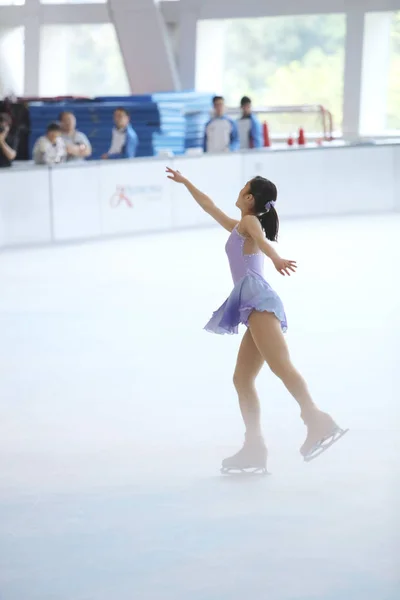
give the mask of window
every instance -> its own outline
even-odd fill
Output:
[[[393,18],[390,37],[391,45],[390,55],[389,76],[388,98],[387,115],[386,129],[391,130],[400,129],[400,11],[393,13]]]
[[[122,57],[113,24],[94,24],[92,25],[59,25],[43,26],[41,30],[40,72],[39,90],[40,95],[47,96],[73,95],[84,96],[111,95],[122,95],[131,93]]]
[[[250,95],[254,105],[265,106],[320,104],[332,112],[335,126],[341,128],[344,72],[345,14],[329,14],[325,15],[293,16],[239,19],[220,21],[201,21],[198,26],[198,38],[196,83],[199,90],[223,93],[229,106],[238,106],[241,95]],[[309,131],[315,125],[309,121],[318,119],[315,115],[269,115],[268,120],[274,131],[290,131],[291,127],[302,125]],[[212,74],[209,60],[203,62],[201,54],[214,52]]]
[[[18,28],[0,29],[0,98],[9,95],[23,95],[24,85],[24,27],[16,27]]]

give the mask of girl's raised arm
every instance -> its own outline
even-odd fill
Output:
[[[231,218],[218,208],[210,198],[195,187],[191,182],[181,175],[181,173],[167,167],[166,170],[168,178],[177,183],[180,183],[184,185],[192,196],[202,209],[218,222],[223,227],[230,232],[235,228],[239,221]]]

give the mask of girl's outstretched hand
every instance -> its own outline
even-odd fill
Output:
[[[295,273],[297,268],[297,264],[296,261],[289,260],[278,257],[273,261],[276,269],[280,274],[285,275],[291,275],[291,272]]]
[[[177,183],[184,183],[186,180],[181,174],[179,171],[176,171],[168,167],[166,167],[166,169],[167,177]]]

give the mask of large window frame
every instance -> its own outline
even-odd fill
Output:
[[[373,11],[395,12],[400,10],[400,0],[365,0],[364,4],[357,0],[326,0],[321,8],[321,0],[306,0],[294,6],[293,0],[272,0],[266,5],[263,0],[215,0],[211,3],[200,0],[175,0],[162,0],[158,3],[165,22],[173,25],[179,36],[177,59],[182,88],[187,89],[194,86],[196,51],[196,22],[201,19],[236,18],[301,14],[345,13],[347,21],[343,110],[343,127],[345,135],[357,137],[360,133],[362,106],[362,66],[364,38],[364,20],[367,13]],[[25,65],[24,94],[31,96],[39,95],[40,31],[42,25],[69,24],[99,24],[112,22],[112,6],[126,2],[126,0],[110,0],[106,2],[74,3],[43,4],[38,0],[26,0],[24,5],[15,4],[15,0],[10,0],[10,5],[0,4],[0,22],[2,28],[23,26],[25,30]],[[388,135],[383,130],[381,135]]]

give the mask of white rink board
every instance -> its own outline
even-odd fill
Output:
[[[397,148],[393,148],[393,158],[395,178],[394,186],[395,206],[395,210],[400,211],[400,147],[395,147]]]
[[[99,172],[100,178],[100,205],[102,234],[106,235],[122,233],[172,229],[171,185],[165,174],[165,166],[162,161],[150,162],[141,161],[101,165]]]
[[[54,236],[57,241],[97,237],[101,235],[101,224],[99,198],[100,194],[99,165],[68,166],[56,169],[51,169],[51,180],[53,207]]]
[[[393,147],[381,147],[326,149],[322,151],[311,150],[307,152],[269,153],[246,154],[244,158],[245,174],[248,179],[258,174],[271,178],[278,187],[279,211],[283,216],[306,216],[333,215],[393,210],[395,205],[394,188]]]
[[[199,159],[194,157],[173,160],[174,168],[181,171],[184,176],[191,180],[194,185],[210,196],[219,207],[230,215],[235,216],[235,204],[240,190],[246,182],[243,176],[243,155],[236,154],[223,156],[203,156]],[[175,184],[173,191],[173,227],[195,226],[210,223],[210,217],[192,200],[183,186]]]
[[[46,168],[38,168],[34,170],[20,170],[16,168],[0,174],[0,247],[24,244],[51,242],[51,234],[50,203],[49,172]]]
[[[0,247],[25,244],[84,239],[137,232],[147,232],[206,225],[213,221],[197,206],[184,187],[167,180],[164,167],[169,164],[180,171],[200,189],[210,196],[223,211],[232,216],[238,215],[235,204],[239,192],[247,181],[258,174],[268,177],[278,185],[279,213],[285,217],[322,216],[400,210],[400,145],[377,144],[372,146],[360,146],[279,151],[265,150],[222,155],[205,155],[197,157],[180,157],[172,160],[146,159],[123,161],[99,161],[87,164],[67,165],[50,169],[43,167],[14,168],[1,172],[0,219]]]

